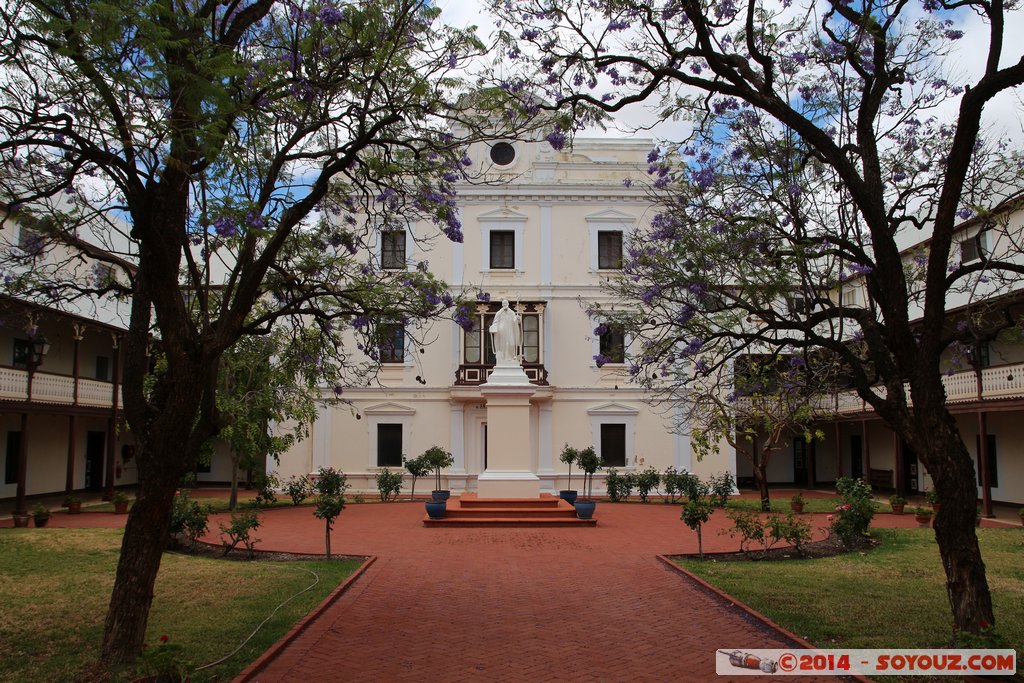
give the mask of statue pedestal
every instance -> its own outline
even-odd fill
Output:
[[[487,469],[478,478],[478,497],[483,498],[540,498],[540,480],[533,470],[533,451],[531,439],[530,399],[537,390],[529,381],[521,367],[498,367],[491,375],[488,382],[481,386],[481,396],[485,398],[487,409]]]

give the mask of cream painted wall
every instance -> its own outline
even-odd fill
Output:
[[[580,302],[606,299],[599,286],[608,273],[596,271],[596,239],[598,230],[621,230],[628,235],[651,216],[642,188],[625,188],[623,179],[645,177],[646,159],[652,141],[578,140],[573,150],[554,152],[546,142],[515,142],[517,159],[508,169],[494,169],[488,159],[488,145],[473,145],[468,152],[476,167],[509,182],[505,185],[473,185],[460,188],[460,215],[466,242],[457,245],[440,240],[416,244],[414,261],[428,260],[432,271],[466,292],[487,291],[493,300],[544,301],[541,353],[552,387],[540,389],[533,402],[529,465],[541,478],[544,491],[564,487],[567,468],[557,460],[564,444],[598,447],[601,421],[626,423],[628,467],[635,467],[637,457],[660,470],[672,466],[710,473],[736,468],[730,450],[699,463],[690,453],[688,433],[673,434],[669,427],[672,416],[648,404],[642,391],[630,384],[624,366],[597,368],[592,357],[599,351],[592,331],[599,321],[588,316]],[[379,386],[346,388],[344,396],[352,404],[325,408],[310,437],[283,457],[278,473],[285,478],[328,464],[346,471],[355,490],[374,490],[376,424],[389,421],[403,424],[403,451],[413,457],[435,443],[453,451],[457,461],[446,481],[453,490],[476,489],[475,477],[482,471],[484,403],[475,387],[452,387],[462,355],[463,335],[451,322],[436,322],[422,336],[431,343],[413,349],[406,364],[384,367],[378,375]],[[516,231],[518,257],[513,271],[490,270],[485,262],[490,228]],[[419,237],[427,232],[426,226],[415,225],[412,231]],[[581,487],[578,471],[574,471],[573,488]],[[603,492],[603,476],[595,484]]]

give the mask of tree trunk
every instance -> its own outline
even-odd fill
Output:
[[[696,530],[697,532],[698,541],[699,559],[703,561],[702,542],[702,525],[699,523]]]
[[[759,493],[760,497],[760,510],[764,512],[770,511],[770,503],[769,492],[766,473],[766,468],[764,464],[754,463],[752,469]]]
[[[154,587],[170,525],[171,506],[178,480],[176,476],[168,476],[159,481],[152,477],[139,490],[137,501],[131,508],[126,525],[113,589],[105,623],[101,658],[107,665],[132,662],[142,651]]]
[[[233,511],[237,508],[238,489],[239,456],[233,453],[231,457],[232,467],[231,484],[230,489],[229,506],[229,510]]]
[[[921,450],[915,448],[931,475],[941,503],[933,526],[946,576],[946,586],[956,630],[975,633],[994,626],[995,622],[987,579],[975,528],[977,505],[977,486],[972,460],[953,422],[951,415],[947,420],[935,421],[917,412],[916,416],[928,436]]]
[[[331,556],[331,526],[330,522],[325,522],[325,537],[326,559],[330,560]]]

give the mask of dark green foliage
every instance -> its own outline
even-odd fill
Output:
[[[661,480],[659,473],[651,466],[646,469],[638,472],[633,475],[636,486],[642,503],[649,503],[648,497],[652,491],[656,491]]]
[[[345,507],[345,499],[344,494],[348,487],[346,475],[342,472],[334,469],[321,467],[318,471],[314,481],[315,496],[315,507],[314,516],[325,521],[325,544],[326,556],[330,560],[331,552],[331,541],[330,536],[334,521],[341,513]]]
[[[736,483],[732,473],[728,471],[725,471],[714,475],[710,478],[708,484],[716,505],[721,508],[726,507],[729,497],[736,492]]]
[[[832,517],[831,529],[847,547],[851,547],[864,537],[875,513],[876,505],[873,499],[871,487],[868,483],[861,479],[853,479],[846,477],[842,477],[837,481],[836,488],[843,501],[836,509]]]
[[[702,527],[710,518],[714,510],[714,506],[710,500],[699,498],[695,498],[688,501],[683,507],[681,513],[681,518],[687,526],[697,533],[698,541],[699,558],[703,560],[702,541]]]
[[[621,476],[614,468],[610,468],[606,478],[606,490],[611,502],[615,503],[627,500],[635,483],[633,473],[627,473]]]
[[[403,481],[403,474],[399,471],[392,471],[388,469],[384,469],[376,474],[376,483],[381,501],[386,502],[397,499],[401,489]]]
[[[576,449],[571,447],[567,444],[565,444],[562,451],[559,456],[559,460],[564,464],[568,465],[567,490],[571,490],[571,476],[572,465],[577,462],[579,455],[579,451]]]
[[[226,555],[240,543],[249,551],[250,557],[254,555],[254,548],[259,539],[255,538],[255,533],[261,524],[258,512],[253,509],[232,512],[230,523],[226,525],[221,524],[222,540],[224,547],[224,555]],[[222,537],[226,535],[227,539]]]
[[[312,496],[315,491],[314,484],[308,475],[296,476],[290,478],[284,485],[284,489],[287,494],[292,499],[293,505],[299,505],[306,499]]]
[[[254,478],[255,483],[257,490],[257,494],[255,498],[255,503],[257,506],[264,505],[273,505],[276,501],[276,490],[281,486],[280,481],[276,474],[272,473],[268,474],[260,472]]]
[[[592,498],[593,476],[602,466],[600,459],[592,446],[588,446],[587,448],[580,450],[576,461],[578,466],[584,473],[584,490],[586,493],[586,498]]]
[[[426,457],[422,455],[416,458],[406,459],[403,455],[403,462],[406,469],[412,477],[412,487],[411,496],[415,499],[415,489],[417,478],[430,474],[430,465]]]
[[[750,555],[753,543],[761,546],[762,555],[779,542],[785,542],[794,546],[799,553],[811,535],[811,523],[798,520],[791,511],[785,515],[777,514],[762,515],[758,512],[747,510],[732,510],[727,513],[733,524],[733,529],[720,532],[734,538],[739,536],[741,552]]]
[[[175,497],[172,505],[171,522],[169,531],[172,537],[182,534],[187,539],[190,551],[194,548],[199,537],[206,533],[208,529],[209,506],[204,506],[190,497],[188,491],[181,491]]]
[[[427,449],[420,457],[427,466],[428,471],[433,471],[435,475],[435,490],[441,490],[441,470],[450,466],[454,463],[454,459],[451,453],[436,445]]]

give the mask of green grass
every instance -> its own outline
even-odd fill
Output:
[[[873,550],[820,559],[767,562],[680,561],[681,565],[821,648],[931,648],[948,646],[952,638],[951,617],[934,533],[929,529],[875,530],[874,534],[881,544]],[[998,632],[1018,653],[1024,649],[1024,536],[1019,529],[978,529],[978,533],[993,599]]]
[[[804,512],[830,513],[834,512],[836,506],[841,503],[841,499],[837,496],[825,498],[805,498]],[[760,500],[756,498],[731,498],[727,505],[727,509],[760,510]],[[772,512],[787,512],[791,511],[790,503],[791,495],[770,496],[769,501]],[[889,505],[879,505],[880,510],[889,511]]]
[[[0,532],[0,601],[4,612],[0,624],[0,681],[70,681],[96,660],[123,531],[108,529],[5,529]],[[184,648],[193,667],[217,660],[233,651],[277,605],[315,581],[310,571],[320,576],[318,585],[283,607],[239,653],[217,668],[192,674],[192,682],[230,680],[323,599],[359,566],[358,561],[243,562],[167,554],[162,562],[145,642],[155,645],[162,634]]]

